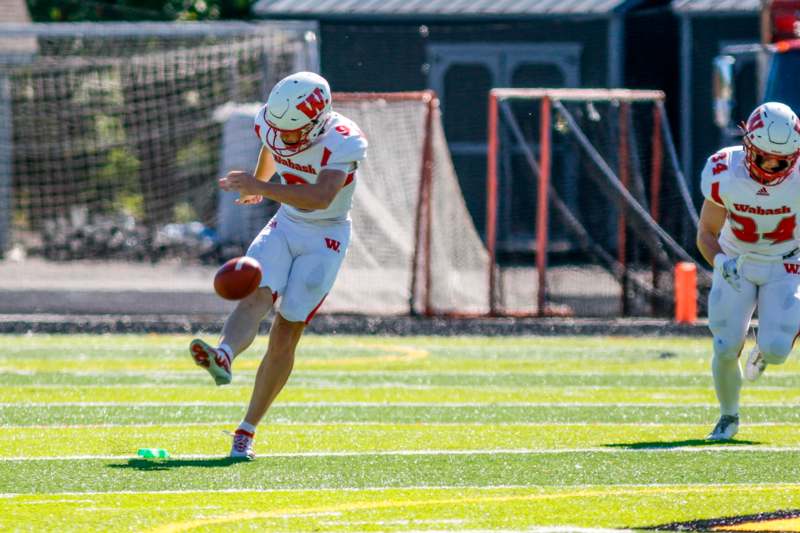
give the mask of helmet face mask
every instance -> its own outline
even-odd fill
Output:
[[[758,167],[766,172],[781,172],[791,167],[791,161],[785,158],[767,157],[758,152],[754,159],[755,163]]]
[[[297,154],[307,149],[313,142],[309,135],[310,131],[314,128],[315,124],[310,123],[300,128],[293,130],[286,130],[276,127],[276,125],[268,121],[267,123],[268,127],[266,134],[266,141],[270,148],[275,154],[286,157]],[[289,143],[284,139],[289,136],[293,136],[297,139],[294,143]]]
[[[308,149],[322,132],[331,113],[331,93],[327,81],[319,75],[308,72],[300,72],[285,78],[276,84],[269,96],[264,114],[264,118],[267,125],[266,142],[275,155],[286,157],[291,156]],[[297,140],[292,143],[285,142],[287,138]]]
[[[747,122],[740,125],[743,135],[743,144],[746,156],[745,165],[751,178],[764,185],[776,185],[784,181],[794,169],[800,154],[800,122],[790,108],[784,104],[769,102],[756,108],[750,116]]]

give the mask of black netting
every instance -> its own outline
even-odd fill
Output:
[[[697,217],[670,145],[669,129],[660,102],[653,100],[631,102],[609,101],[564,101],[554,101],[551,125],[552,155],[545,312],[586,316],[669,315],[673,306],[672,269],[677,261],[692,261]],[[538,179],[540,100],[516,100],[513,106],[501,99],[500,106],[502,147],[498,180],[521,192],[498,206],[498,267],[497,308],[503,312],[532,312],[538,310],[539,292],[535,267],[536,196]],[[701,271],[700,281],[708,281]]]
[[[214,252],[215,179],[220,169],[222,125],[214,119],[215,111],[228,102],[264,100],[268,88],[283,76],[308,66],[300,60],[310,45],[301,29],[273,24],[241,24],[227,31],[189,34],[157,24],[119,25],[119,32],[102,25],[54,26],[53,33],[39,34],[31,44],[31,57],[0,66],[0,77],[8,86],[5,108],[11,116],[11,134],[2,149],[11,159],[12,214],[0,213],[11,222],[14,243],[52,259],[104,258],[153,259],[171,252],[199,256]]]

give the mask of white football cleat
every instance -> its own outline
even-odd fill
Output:
[[[750,353],[746,362],[744,370],[744,377],[749,381],[756,381],[763,373],[767,365],[767,364],[758,346],[756,344]]]
[[[254,434],[240,428],[235,431],[233,435],[233,440],[230,457],[236,459],[244,459],[251,460],[255,459],[255,454],[253,448],[254,438]]]
[[[706,439],[712,441],[723,441],[730,440],[738,433],[739,419],[739,415],[722,415],[712,431],[707,437]]]
[[[194,339],[190,344],[190,353],[196,364],[208,370],[215,382],[218,386],[229,384],[232,380],[231,364],[230,360],[226,354],[213,348],[203,341],[199,339]]]

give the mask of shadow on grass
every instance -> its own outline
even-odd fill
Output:
[[[152,460],[153,459],[131,459],[125,464],[111,464],[107,465],[108,468],[119,469],[130,469],[144,471],[149,471],[168,470],[185,467],[215,468],[226,467],[237,464],[250,462],[248,460],[228,457],[220,457],[222,458],[184,459]]]
[[[664,449],[688,447],[714,447],[737,446],[750,446],[762,444],[756,441],[734,439],[726,441],[711,441],[703,439],[687,439],[688,440],[642,442],[605,444],[603,447],[629,449]]]
[[[726,531],[732,531],[731,526],[740,526],[736,529],[744,531],[770,531],[769,522],[777,520],[797,519],[800,515],[800,510],[794,509],[740,516],[734,516],[685,522],[677,522],[638,529],[635,531],[670,531],[693,532]],[[786,529],[781,528],[781,531],[797,531],[797,527],[787,523]]]

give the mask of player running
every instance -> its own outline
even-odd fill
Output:
[[[800,123],[794,112],[785,104],[770,102],[756,108],[742,127],[744,145],[725,148],[710,157],[702,173],[701,186],[704,198],[697,235],[697,247],[713,268],[713,280],[708,303],[709,327],[713,335],[712,372],[721,415],[708,440],[729,440],[737,434],[739,423],[739,394],[742,383],[739,359],[754,309],[758,307],[759,325],[756,344],[745,363],[744,377],[754,382],[763,372],[767,365],[782,364],[790,353],[800,327],[800,252],[796,218],[800,205],[800,178],[796,164],[800,150]]]
[[[195,363],[207,369],[218,385],[230,384],[232,360],[253,342],[261,321],[279,298],[280,302],[271,328],[267,351],[258,369],[248,409],[233,437],[231,457],[254,459],[253,444],[256,427],[288,379],[293,367],[296,346],[303,332],[331,289],[346,253],[350,237],[350,211],[359,162],[366,157],[367,141],[355,123],[332,110],[332,98],[328,82],[318,74],[299,72],[283,79],[273,88],[266,103],[255,116],[255,133],[263,142],[254,174],[234,170],[218,181],[223,190],[240,192],[239,204],[254,204],[268,198],[281,203],[281,207],[250,245],[247,254],[262,264],[263,276],[259,289],[240,302],[225,322],[219,344],[213,348],[198,338],[191,342],[190,351]],[[276,172],[281,183],[267,183]]]

